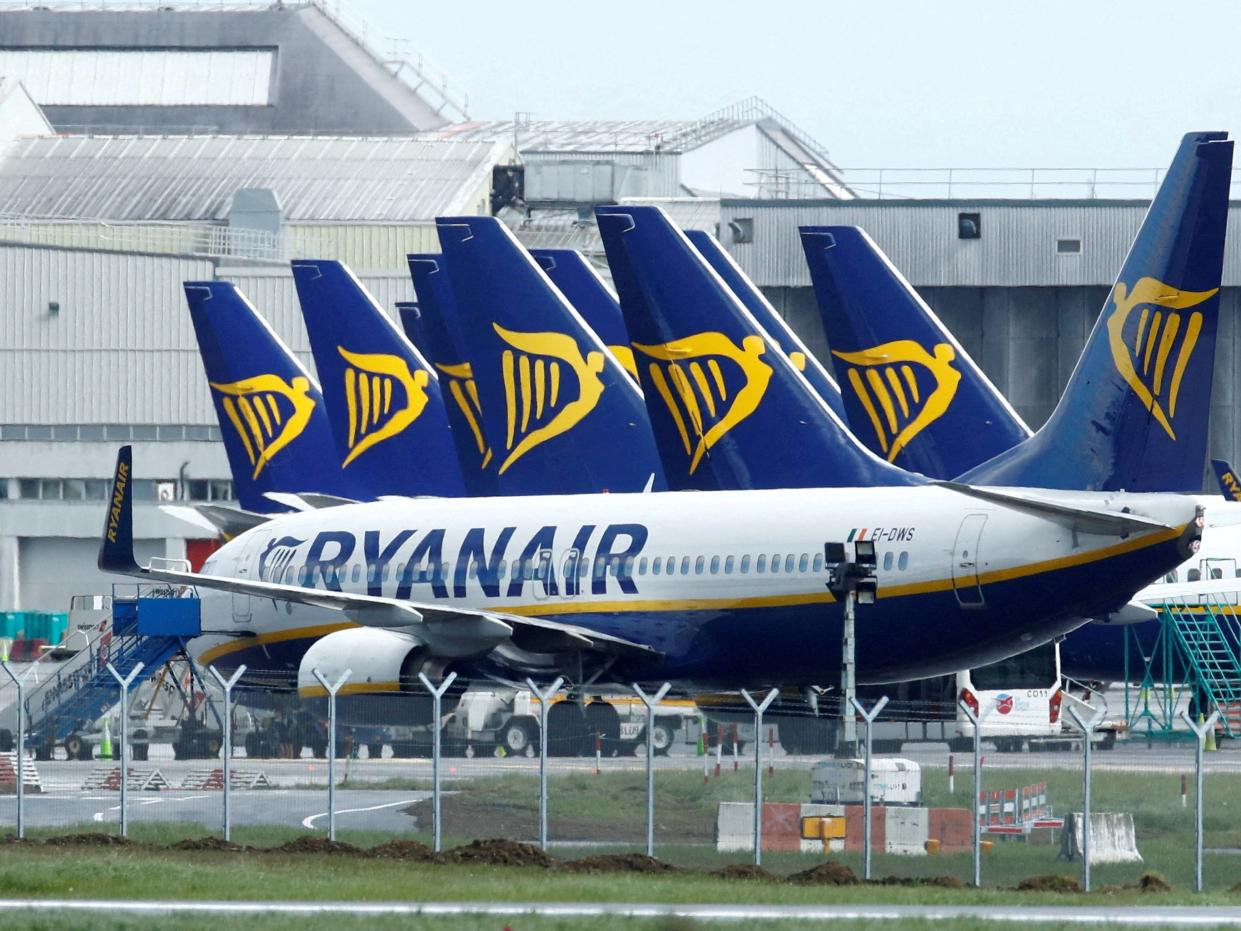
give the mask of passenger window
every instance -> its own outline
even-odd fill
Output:
[[[794,570],[795,558],[793,554],[786,555],[785,564],[785,573],[792,574]]]
[[[468,579],[473,580],[477,578],[477,563],[471,562],[468,567],[467,575]]]
[[[823,553],[816,553],[813,562],[813,572],[818,573],[822,571],[823,567]]]
[[[299,586],[305,586],[308,575],[307,567],[303,565],[298,568],[297,582]]]
[[[634,571],[635,557],[629,556],[625,558],[623,565],[625,576],[632,576]],[[618,560],[616,564],[619,569],[621,564]]]
[[[903,571],[907,569],[909,555],[907,551],[902,551],[899,555],[897,564],[898,570]]]
[[[893,565],[893,554],[890,550],[884,553],[882,568],[886,571],[891,570]]]
[[[368,582],[376,582],[378,569],[377,564],[373,562],[367,562],[367,574]]]
[[[757,558],[755,572],[761,574],[766,572],[766,554],[760,554]]]
[[[390,563],[385,562],[383,566],[382,577],[383,581],[388,581],[390,573]]]
[[[1194,568],[1187,571],[1187,582],[1196,582],[1201,580],[1201,573],[1199,569]]]
[[[741,557],[739,569],[741,574],[748,574],[750,566],[751,559],[750,555],[746,554]]]
[[[781,556],[777,554],[772,556],[770,566],[770,571],[777,574],[780,570]]]
[[[359,582],[360,578],[360,564],[354,564],[352,571],[352,581],[355,583]]]
[[[642,557],[639,561],[638,566],[638,575],[646,575],[648,566],[648,561],[646,557]]]
[[[651,571],[652,575],[657,575],[661,574],[662,564],[662,557],[655,557],[652,562],[651,567]]]
[[[808,554],[802,554],[799,559],[798,564],[798,571],[801,573],[807,573],[809,566],[809,558]]]
[[[715,575],[719,573],[720,563],[720,558],[718,555],[712,557],[710,563],[710,574]]]
[[[1215,567],[1211,569],[1211,579],[1223,579],[1223,571],[1221,568]]]
[[[507,566],[507,561],[502,559],[499,563],[497,570],[497,579],[502,580],[506,578]]]
[[[734,570],[734,557],[730,555],[725,559],[724,570],[725,574],[731,575]]]
[[[695,574],[700,575],[702,574],[704,570],[705,560],[703,556],[698,556],[695,561]]]
[[[688,575],[690,567],[690,557],[686,556],[682,558],[681,567],[681,575]]]

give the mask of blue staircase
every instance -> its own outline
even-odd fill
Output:
[[[185,593],[163,587],[114,585],[111,633],[95,638],[90,647],[59,667],[54,674],[29,690],[24,699],[30,746],[51,748],[76,730],[88,728],[120,700],[119,684],[107,667],[109,663],[124,677],[141,663],[141,671],[130,687],[130,691],[157,673],[173,657],[184,650],[186,643],[200,632],[200,602],[195,592]]]
[[[1201,700],[1201,710],[1207,713],[1212,709],[1218,709],[1223,733],[1234,738],[1241,736],[1241,656],[1236,647],[1236,632],[1229,629],[1230,618],[1235,615],[1235,606],[1226,605],[1216,596],[1201,596],[1193,602],[1186,600],[1180,603],[1164,605],[1161,614],[1181,652],[1189,672],[1190,685],[1195,688]]]

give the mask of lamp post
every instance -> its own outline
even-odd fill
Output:
[[[874,542],[869,540],[853,541],[854,559],[847,562],[846,543],[825,543],[825,562],[830,576],[825,586],[843,605],[842,657],[841,681],[843,726],[842,736],[837,745],[836,754],[838,758],[850,758],[856,755],[858,743],[856,718],[853,710],[856,699],[856,650],[855,609],[858,604],[874,604],[877,598],[876,554]]]

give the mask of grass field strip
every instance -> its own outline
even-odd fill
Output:
[[[593,903],[404,902],[291,902],[165,901],[82,899],[0,899],[0,911],[75,912],[141,915],[213,914],[228,915],[254,914],[441,917],[470,916],[580,918],[671,918],[734,923],[776,919],[793,921],[836,920],[901,921],[915,919],[950,922],[965,919],[1015,923],[1102,924],[1157,927],[1208,927],[1241,926],[1241,908],[1217,907],[1127,907],[1024,906],[1019,909],[1004,906],[898,905],[697,905]]]

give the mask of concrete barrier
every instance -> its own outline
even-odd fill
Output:
[[[872,809],[872,849],[877,852],[921,856],[927,854],[927,840],[936,839],[942,852],[958,852],[972,849],[971,813],[965,809],[932,809],[913,807],[875,805]],[[802,818],[813,816],[845,817],[845,838],[829,841],[828,852],[862,851],[864,835],[863,806],[822,803],[763,803],[763,852],[789,852],[818,853],[823,851],[823,841],[802,839],[800,827]],[[753,850],[753,804],[743,802],[721,802],[717,810],[716,846],[717,852],[749,852]]]
[[[1091,813],[1090,822],[1090,864],[1127,863],[1143,862],[1137,847],[1132,813],[1113,812]],[[1083,821],[1083,813],[1075,812],[1065,819],[1060,855],[1062,859],[1073,860],[1080,858]]]

